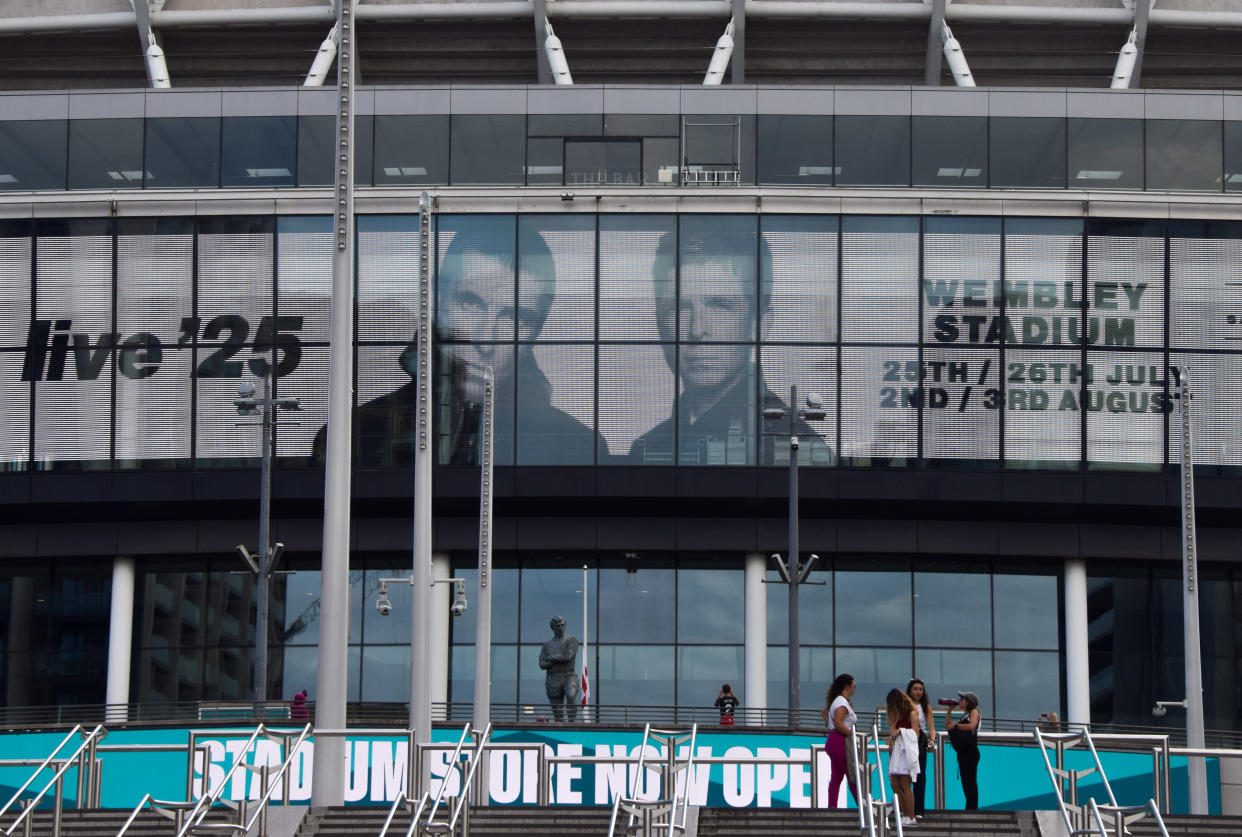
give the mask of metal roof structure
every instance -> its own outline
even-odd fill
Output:
[[[725,26],[733,19],[735,49],[725,83],[954,84],[954,75],[940,57],[947,23],[980,86],[1108,87],[1122,48],[1132,42],[1135,61],[1130,87],[1233,90],[1242,86],[1242,5],[1234,0],[1047,0],[580,0],[358,0],[359,70],[363,84],[448,82],[528,83],[553,81],[541,52],[548,20],[554,25],[577,83],[699,83]],[[145,66],[152,49],[165,54],[168,78],[173,86],[301,85],[336,19],[332,0],[56,0],[0,3],[0,87],[7,89],[116,88],[159,85]]]

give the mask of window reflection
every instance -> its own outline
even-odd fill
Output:
[[[125,189],[140,188],[144,182],[143,161],[143,119],[80,119],[70,121],[68,183],[68,189]]]
[[[996,701],[994,712],[994,717],[1034,721],[1043,713],[1059,712],[1060,700],[1060,658],[1056,652],[1016,652],[996,651],[995,658]]]
[[[741,692],[744,673],[744,655],[742,646],[688,646],[682,645],[678,647],[677,666],[677,705],[712,705],[722,685],[727,682],[734,688],[745,706],[746,695]]]
[[[222,131],[222,173],[221,184],[224,188],[294,186],[297,154],[297,116],[264,116],[260,117],[224,117]]]
[[[828,689],[838,673],[834,660],[834,649],[830,647],[809,647],[804,645],[800,648],[799,661],[800,681],[799,686],[800,706],[804,709],[816,709],[823,706]],[[767,706],[774,708],[788,708],[788,647],[769,647],[767,651]],[[746,695],[739,694],[745,707]],[[860,708],[856,701],[855,707]]]
[[[913,139],[913,184],[943,188],[962,187],[985,188],[988,182],[987,161],[987,117],[967,117],[915,116],[912,121]]]
[[[640,643],[672,642],[674,638],[677,573],[671,569],[644,568],[632,569],[600,569],[598,609],[599,621],[599,642]]]
[[[838,571],[836,575],[836,643],[849,645],[876,644],[909,646],[911,638],[911,582],[909,572]]]
[[[933,701],[939,697],[954,697],[959,690],[974,691],[980,698],[980,712],[984,719],[1000,717],[993,699],[992,684],[993,680],[991,653],[986,649],[960,650],[927,649],[917,648],[914,655],[915,675],[924,681],[929,695]]]
[[[954,570],[930,573],[914,573],[915,641],[917,645],[932,645],[958,647],[986,647],[992,644],[991,576],[984,573],[971,573],[966,566],[959,566]]]
[[[683,569],[678,572],[677,586],[678,642],[739,643],[743,641],[744,615],[743,571],[739,570],[709,569],[697,570]]]
[[[1070,118],[1068,122],[1068,184],[1073,188],[1142,189],[1144,181],[1143,126],[1142,119]]]
[[[1055,649],[1059,642],[1058,581],[1057,576],[1011,575],[998,574],[992,577],[994,612],[1004,617],[995,619],[995,645],[1000,648],[1036,648]]]
[[[674,663],[674,646],[613,646],[603,645],[598,647],[598,684],[593,684],[599,705],[630,706],[672,706],[675,702]],[[539,688],[542,694],[542,680]]]
[[[835,117],[836,186],[908,186],[910,182],[910,118],[905,116],[853,116]]]
[[[1010,117],[992,117],[989,121],[989,185],[994,188],[1066,188],[1066,122],[1064,118]]]
[[[835,674],[849,673],[855,678],[857,689],[851,701],[857,713],[871,712],[885,704],[885,697],[890,689],[903,687],[910,677],[911,665],[911,653],[909,648],[859,648],[837,647]],[[806,706],[817,705],[803,701]]]
[[[66,188],[68,120],[0,121],[0,164],[0,191],[59,190]]]
[[[831,185],[833,181],[833,117],[825,115],[760,115],[757,122],[758,180],[760,184],[791,185]]]
[[[1197,120],[1153,120],[1146,121],[1146,188],[1151,189],[1221,191],[1222,151],[1222,125],[1219,121]]]

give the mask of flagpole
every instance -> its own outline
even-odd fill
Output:
[[[583,722],[588,722],[589,704],[589,675],[588,652],[589,631],[588,608],[588,566],[584,563],[583,568],[583,617],[582,628],[583,638],[581,651],[582,655],[582,665],[581,684],[582,688],[581,705],[582,718]]]

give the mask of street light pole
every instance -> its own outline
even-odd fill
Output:
[[[794,725],[794,717],[800,706],[800,645],[799,622],[799,586],[808,583],[806,579],[818,560],[818,555],[811,555],[804,564],[800,559],[799,529],[800,525],[798,459],[800,443],[797,434],[797,422],[805,420],[823,420],[826,416],[820,397],[814,394],[808,394],[806,409],[798,407],[798,389],[796,384],[791,386],[790,408],[774,407],[763,408],[763,417],[767,419],[779,419],[789,416],[789,498],[788,521],[788,554],[786,562],[778,555],[772,555],[783,582],[788,585],[788,694],[790,725]]]
[[[431,200],[428,193],[422,192],[419,205],[418,328],[415,419],[413,569],[409,727],[423,741],[432,741],[430,666],[430,618],[432,526],[432,473],[434,446],[432,417],[434,409],[432,394],[432,332],[434,327],[433,298],[431,283]],[[420,787],[427,787],[428,768],[419,764]]]
[[[1180,407],[1181,482],[1180,501],[1183,563],[1183,586],[1185,701],[1187,716],[1187,747],[1202,750],[1205,746],[1205,728],[1202,680],[1198,594],[1197,551],[1193,471],[1194,466],[1188,366],[1177,366]],[[1196,814],[1208,814],[1206,767],[1203,757],[1191,756],[1188,760],[1188,784],[1190,812]]]

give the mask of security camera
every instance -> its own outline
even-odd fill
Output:
[[[250,398],[254,396],[256,391],[256,388],[254,383],[250,381],[242,381],[238,386],[237,392],[239,397],[244,398]]]
[[[1167,707],[1158,704],[1152,708],[1152,715],[1157,718],[1164,717],[1167,713]]]
[[[392,609],[392,605],[389,599],[385,598],[379,598],[376,603],[376,609],[380,616],[387,616],[391,614]]]
[[[465,595],[465,589],[464,582],[460,581],[454,582],[454,600],[450,609],[451,614],[455,617],[464,615],[467,609],[467,601]]]
[[[815,409],[823,408],[823,398],[819,393],[807,393],[805,399],[807,407]]]

